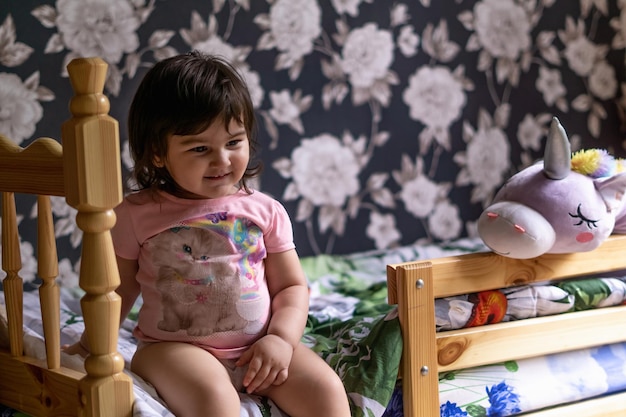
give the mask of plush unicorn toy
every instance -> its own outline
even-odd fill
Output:
[[[482,212],[477,224],[478,234],[487,246],[500,255],[521,259],[533,258],[545,253],[568,253],[589,251],[595,249],[612,233],[626,233],[626,203],[624,197],[626,190],[626,161],[610,156],[605,150],[593,149],[571,154],[569,140],[558,119],[553,118],[544,153],[544,159],[512,176],[497,193],[492,203]]]

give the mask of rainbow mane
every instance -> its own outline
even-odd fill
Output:
[[[590,149],[578,151],[572,154],[571,163],[571,167],[572,171],[594,178],[603,178],[612,176],[618,173],[626,171],[626,161],[623,159],[616,159],[604,149]]]

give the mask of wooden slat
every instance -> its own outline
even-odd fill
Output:
[[[55,370],[47,370],[45,362],[33,360],[25,357],[16,358],[4,351],[0,351],[0,368],[2,372],[0,379],[0,403],[13,408],[35,416],[45,416],[64,417],[77,415],[80,395],[78,385],[78,381],[84,374],[65,368],[59,368]]]
[[[626,340],[626,305],[530,319],[437,333],[438,359],[438,372],[471,367],[515,359],[520,359],[614,343]]]
[[[22,148],[4,136],[0,135],[0,189],[17,193],[42,194],[60,196],[64,195],[64,180],[62,148],[60,143],[50,138],[38,138],[25,148]]]
[[[579,276],[602,271],[606,272],[626,268],[626,235],[616,236],[611,237],[597,249],[593,251],[567,254],[546,254],[537,258],[524,260],[508,258],[492,253],[479,253],[439,259],[433,261],[433,273],[436,278],[434,282],[434,298],[440,298],[455,295],[526,284]]]

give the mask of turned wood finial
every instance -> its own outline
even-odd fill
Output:
[[[110,104],[108,99],[103,92],[108,66],[106,62],[100,58],[79,58],[71,61],[67,67],[72,87],[75,93],[70,102],[70,111],[75,116],[93,115],[102,114],[108,114],[110,108]]]
[[[118,122],[107,114],[110,107],[108,98],[103,94],[103,89],[108,65],[101,58],[78,58],[68,63],[68,70],[75,93],[69,104],[73,117],[63,124],[63,139],[65,166],[65,180],[68,203],[79,210],[94,211],[113,208],[122,200],[121,174],[121,162],[119,144],[119,129]],[[80,164],[75,161],[85,161]]]

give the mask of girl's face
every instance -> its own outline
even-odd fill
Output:
[[[155,158],[155,163],[159,166],[165,166],[169,173],[179,186],[190,194],[182,197],[199,198],[216,198],[234,194],[239,188],[239,183],[245,172],[250,158],[249,141],[244,126],[239,124],[233,119],[227,129],[221,119],[217,118],[205,131],[194,135],[171,135],[168,139],[168,149],[166,159]]]

